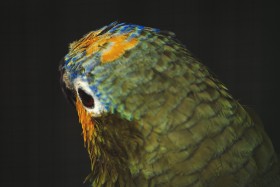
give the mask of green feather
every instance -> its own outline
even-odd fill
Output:
[[[97,87],[102,103],[110,103],[109,112],[96,119],[96,131],[91,149],[92,172],[88,178],[93,186],[177,186],[209,186],[213,187],[226,186],[230,187],[237,186],[273,186],[280,186],[278,159],[270,140],[264,130],[228,92],[225,86],[209,73],[206,67],[199,62],[180,44],[171,36],[160,32],[156,33],[147,28],[140,35],[138,44],[119,58],[107,64],[101,64],[95,67],[90,73],[92,80],[89,84]]]

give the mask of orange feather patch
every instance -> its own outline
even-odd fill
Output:
[[[117,59],[125,53],[125,51],[130,49],[134,47],[138,42],[139,41],[135,38],[134,38],[129,41],[127,40],[127,36],[125,35],[121,35],[119,36],[113,37],[109,40],[107,41],[111,43],[111,46],[102,53],[101,60],[102,63],[105,63],[113,61]]]
[[[80,124],[81,123],[83,135],[84,142],[85,144],[90,142],[93,138],[94,128],[94,124],[90,115],[85,109],[79,98],[77,96],[76,103],[76,109],[78,114],[79,120]]]
[[[97,52],[101,52],[101,63],[106,63],[111,62],[121,57],[125,52],[126,51],[134,47],[135,47],[138,42],[138,39],[134,38],[128,39],[129,35],[129,33],[128,33],[121,35],[112,35],[107,33],[102,35],[97,35],[102,31],[95,31],[97,32],[92,32],[87,35],[78,41],[73,43],[70,45],[71,51],[71,53],[76,53],[84,51],[86,51],[86,55],[91,55]]]

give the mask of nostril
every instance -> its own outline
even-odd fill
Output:
[[[79,96],[84,106],[88,108],[93,108],[94,106],[94,100],[92,96],[88,94],[83,90],[80,88],[79,87],[78,92]]]

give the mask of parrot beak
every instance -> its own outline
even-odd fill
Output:
[[[78,114],[79,120],[80,123],[82,127],[82,130],[84,142],[85,146],[86,144],[89,145],[93,138],[94,128],[94,124],[91,116],[85,109],[82,103],[78,97],[76,99],[76,109]]]

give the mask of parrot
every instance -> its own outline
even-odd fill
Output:
[[[173,32],[134,24],[114,22],[91,32],[69,45],[69,51],[62,59],[59,66],[61,87],[64,94],[76,110],[81,127],[83,143],[89,156],[90,164],[90,174],[84,179],[93,187],[184,187],[188,186],[199,187],[243,187],[280,186],[280,177],[278,156],[269,137],[257,115],[233,98],[224,84],[219,81],[209,70],[186,49],[185,45],[178,40]]]

